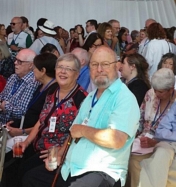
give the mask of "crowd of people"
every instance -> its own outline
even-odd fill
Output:
[[[94,19],[86,20],[85,30],[79,23],[68,31],[60,26],[55,26],[53,22],[45,18],[40,18],[37,22],[37,28],[35,33],[26,17],[13,17],[7,31],[4,24],[0,24],[0,126],[8,129],[8,138],[6,148],[5,164],[9,162],[13,157],[14,137],[22,138],[20,145],[22,147],[23,157],[4,168],[1,184],[4,187],[50,187],[56,175],[56,170],[51,170],[48,165],[48,149],[56,145],[58,149],[58,166],[64,156],[65,159],[54,186],[67,187],[172,187],[176,185],[176,166],[174,162],[176,150],[176,101],[175,83],[176,67],[176,27],[164,28],[153,19],[146,19],[144,29],[130,31],[125,27],[120,27],[120,22],[114,19],[101,23]],[[70,146],[66,155],[63,155],[68,146]]]

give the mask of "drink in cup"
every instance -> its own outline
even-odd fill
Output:
[[[13,151],[14,157],[20,158],[24,157],[23,156],[22,148],[19,143],[22,142],[22,138],[15,137],[14,140],[14,144]]]
[[[57,146],[53,146],[49,148],[48,151],[48,167],[51,169],[56,169],[57,167],[57,162],[58,148]]]

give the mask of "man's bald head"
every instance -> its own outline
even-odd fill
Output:
[[[145,22],[145,28],[147,29],[152,23],[156,23],[156,20],[149,18],[151,19],[147,19]]]

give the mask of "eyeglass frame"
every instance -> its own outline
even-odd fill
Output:
[[[21,23],[19,22],[16,23],[12,22],[9,24],[15,26],[15,25]]]
[[[111,64],[119,62],[117,61],[110,62],[106,61],[102,61],[104,62],[99,63],[95,61],[94,61],[89,64],[89,65],[91,69],[98,69],[98,68],[100,65],[102,69],[108,69],[109,68]],[[92,63],[96,63],[96,65],[94,64],[96,66],[92,66]],[[102,64],[106,62],[107,62],[109,62],[107,63],[109,64]],[[105,66],[106,66],[106,67],[105,68]]]
[[[79,71],[77,70],[69,67],[65,67],[60,65],[61,66],[56,66],[55,69],[58,70],[59,70],[59,72],[63,71],[63,70],[68,73],[74,72],[75,71]]]
[[[17,62],[18,65],[21,65],[26,62],[30,62],[32,61],[22,60],[15,58],[15,61],[13,62]]]

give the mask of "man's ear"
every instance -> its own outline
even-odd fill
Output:
[[[119,61],[117,61],[116,66],[116,71],[119,71],[120,67],[121,69],[122,63]]]

